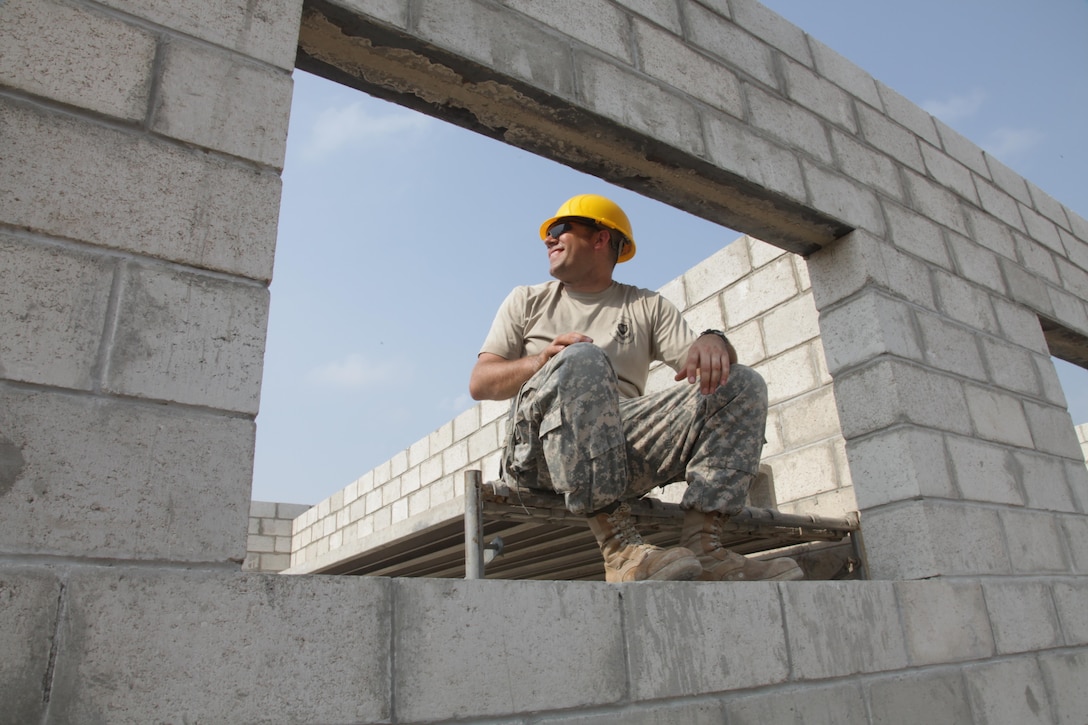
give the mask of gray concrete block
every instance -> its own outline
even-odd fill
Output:
[[[771,48],[753,35],[717,14],[695,3],[690,3],[683,6],[688,23],[687,41],[723,59],[730,66],[736,68],[767,86],[775,88],[779,85],[775,73]]]
[[[267,165],[279,170],[283,167],[291,102],[292,82],[290,75],[282,70],[242,60],[236,55],[210,52],[207,47],[176,40],[166,45],[161,64],[160,79],[151,129],[164,135]]]
[[[987,160],[993,171],[995,163],[1002,166],[1008,174],[1008,185],[1001,184],[1008,191],[1015,196],[1017,192],[1013,191],[1022,183],[1027,187],[1029,200],[1021,199],[1022,202],[1031,206],[1045,217],[1053,221],[1064,229],[1071,231],[1072,227],[1065,208],[1062,204],[1029,180],[1025,179],[1018,174],[991,157],[987,155]],[[1006,175],[1002,174],[1003,180]]]
[[[1070,553],[1074,571],[1081,574],[1088,573],[1088,517],[1080,516],[1061,516],[1061,522],[1062,530],[1065,536],[1067,548]]]
[[[924,352],[923,361],[935,369],[959,374],[967,378],[981,382],[987,382],[989,377],[979,350],[978,334],[968,328],[950,321],[945,317],[917,311],[915,316]]]
[[[1077,508],[1066,478],[1063,461],[1051,456],[1018,451],[1013,451],[1013,465],[1018,467],[1028,506],[1032,508],[1052,511],[1075,512]]]
[[[985,388],[973,385],[965,386],[967,408],[977,436],[985,440],[1028,448],[1033,448],[1032,433],[1029,427],[1024,408],[1028,403],[1015,396],[1009,395],[990,388]]]
[[[986,725],[997,725],[1014,722],[1018,725],[1052,725],[1050,698],[1038,664],[1034,656],[1025,656],[1020,658],[965,668],[965,676],[976,722]]]
[[[972,173],[967,167],[941,150],[927,143],[920,145],[927,173],[934,181],[959,196],[977,205],[979,203]]]
[[[739,80],[719,63],[704,55],[696,52],[679,37],[647,23],[635,21],[634,30],[642,70],[654,78],[736,118],[743,118],[744,109]]]
[[[908,99],[897,91],[877,80],[878,92],[883,103],[883,108],[889,120],[901,125],[922,139],[936,146],[940,143],[933,117],[914,102]]]
[[[872,681],[867,688],[871,714],[871,725],[903,725],[907,723],[972,723],[972,715],[965,685],[961,676],[942,671],[937,673],[915,673]]]
[[[77,249],[42,244],[31,238],[0,234],[0,308],[5,312],[0,318],[0,370],[6,379],[67,388],[90,389],[93,385],[101,335],[104,329],[116,261],[96,256]]]
[[[1020,213],[1020,206],[1015,198],[985,180],[975,177],[975,184],[979,200],[984,211],[1012,228],[1022,232],[1026,232]]]
[[[1015,233],[1019,261],[1027,270],[1036,274],[1043,279],[1054,284],[1058,284],[1060,278],[1056,260],[1052,252],[1045,247]]]
[[[939,223],[961,234],[967,234],[963,199],[944,187],[919,174],[907,170],[902,174],[906,184],[906,192],[914,210]]]
[[[803,680],[845,676],[862,672],[871,673],[898,669],[907,665],[907,658],[903,632],[898,618],[896,598],[892,584],[888,582],[865,581],[861,582],[806,582],[781,585],[792,671],[791,679]]]
[[[1022,506],[1025,502],[1020,480],[1012,451],[1002,446],[997,446],[973,439],[950,436],[947,441],[948,456],[959,492],[964,499]]]
[[[1088,651],[1082,649],[1075,652],[1069,653],[1041,654],[1039,658],[1039,665],[1048,686],[1049,699],[1054,709],[1055,722],[1064,725],[1080,725],[1088,711],[1088,688],[1083,687],[1088,678]]]
[[[935,122],[940,137],[942,146],[949,155],[958,160],[977,174],[986,179],[990,178],[989,168],[986,163],[983,152],[976,144],[937,118]]]
[[[244,557],[252,470],[254,431],[253,421],[113,400],[0,387],[0,447],[5,465],[0,466],[0,494],[5,502],[0,511],[0,550],[11,553],[64,555],[78,557],[161,559],[175,561],[239,561]]]
[[[831,137],[833,150],[838,168],[852,178],[871,188],[899,201],[903,200],[903,190],[898,172],[898,164],[889,157],[857,141],[854,137],[832,128]]]
[[[263,173],[212,156],[153,140],[147,136],[88,123],[72,117],[48,113],[36,108],[10,104],[0,107],[0,140],[4,145],[4,171],[0,175],[0,216],[9,224],[39,232],[267,281],[271,276],[281,181],[273,172]],[[56,205],[57,179],[64,179],[65,205]]]
[[[630,25],[629,17],[614,4],[598,0],[588,0],[579,4],[578,12],[571,12],[571,7],[562,4],[534,2],[530,0],[503,0],[505,5],[540,21],[550,28],[566,34],[602,52],[613,56],[632,65]],[[488,15],[489,20],[497,22],[501,15]]]
[[[655,725],[672,724],[695,725],[721,725],[724,721],[721,703],[716,702],[701,702],[695,703],[670,704],[666,703],[613,708],[605,712],[568,714],[551,717],[534,717],[531,722],[535,725],[614,725],[619,722],[625,725]],[[518,725],[525,721],[517,720]]]
[[[1041,405],[1032,401],[1024,400],[1024,410],[1035,446],[1039,450],[1067,458],[1078,459],[1083,456],[1071,416],[1065,407]]]
[[[50,693],[46,688],[52,687],[51,652],[56,643],[58,609],[62,591],[62,583],[53,571],[26,567],[5,567],[0,570],[0,650],[5,654],[0,659],[0,691],[3,695],[3,704],[0,708],[0,724],[15,725],[41,721]]]
[[[985,603],[993,629],[993,637],[998,655],[1049,649],[1062,646],[1063,638],[1051,594],[1051,587],[1047,582],[1018,580],[1002,581],[984,581]]]
[[[268,308],[268,290],[261,284],[229,282],[220,278],[169,269],[160,269],[131,265],[127,269],[120,296],[116,336],[109,357],[106,384],[110,391],[126,395],[198,405],[257,415]]]
[[[769,141],[753,132],[743,124],[723,116],[703,114],[708,157],[722,169],[733,172],[767,189],[798,201],[806,201],[806,192],[800,163],[796,155],[786,147]]]
[[[934,581],[896,582],[895,587],[903,623],[908,654],[912,665],[925,665],[987,658],[994,654],[994,638],[987,615],[982,587],[976,582]]]
[[[969,281],[942,270],[934,270],[933,278],[939,301],[939,309],[950,318],[978,330],[994,334],[999,331],[992,303],[992,295]]]
[[[955,265],[954,269],[962,276],[969,279],[1002,297],[1007,296],[1007,286],[1001,274],[1001,266],[995,253],[965,237],[952,233],[949,236],[948,247]]]
[[[726,322],[729,328],[736,327],[749,320],[759,317],[774,307],[798,295],[800,291],[790,259],[786,256],[781,258],[746,276],[724,290],[721,297],[726,314]]]
[[[947,269],[952,269],[951,260],[941,227],[921,214],[896,204],[884,203],[883,208],[887,218],[890,239],[897,247],[927,261]]]
[[[1088,598],[1088,583],[1080,579],[1062,581],[1058,581],[1053,584],[1053,596],[1064,640],[1067,645],[1088,645],[1088,608],[1084,605]]]
[[[194,0],[181,4],[160,2],[156,0],[106,0],[103,4],[180,32],[185,33],[275,65],[285,70],[291,70],[294,64],[302,5],[301,0],[269,0],[256,4],[248,0]]]
[[[871,106],[880,108],[880,100],[875,81],[870,74],[842,55],[825,44],[810,38],[810,45],[816,64],[816,71]]]
[[[579,56],[578,63],[583,91],[589,109],[615,121],[621,126],[649,136],[686,152],[701,156],[705,155],[699,116],[692,104],[679,95],[630,71],[592,56]],[[631,103],[631,98],[638,98],[640,103]]]
[[[921,362],[925,358],[911,306],[903,301],[891,298],[870,288],[851,299],[824,312],[821,316],[822,341],[829,369],[836,372],[858,365],[880,355],[889,354],[902,358]]]
[[[820,335],[818,315],[810,292],[790,301],[769,312],[762,320],[766,355],[773,355],[804,344]]]
[[[679,7],[671,0],[619,0],[618,4],[662,26],[679,35],[683,32]]]
[[[618,587],[600,583],[479,581],[420,579],[396,579],[394,584],[395,710],[399,719],[408,722],[501,715],[614,704],[626,695],[625,659]]]
[[[768,460],[774,469],[775,487],[778,502],[794,501],[821,494],[838,488],[840,484],[837,465],[835,444],[831,441],[827,441],[814,445],[810,445],[798,450],[792,450]]]
[[[756,370],[764,377],[768,384],[768,402],[773,406],[818,388],[822,383],[814,366],[812,345],[807,345],[787,352],[755,366]]]
[[[891,430],[850,442],[847,446],[851,475],[858,484],[856,493],[859,506],[865,510],[892,502],[922,497],[955,498],[959,495],[950,474],[951,469],[945,449],[944,436],[939,433],[921,428],[906,427]]]
[[[873,147],[881,150],[910,168],[924,173],[924,162],[920,150],[918,138],[904,127],[894,122],[882,113],[859,103],[857,110],[862,135]]]
[[[1034,575],[1045,573],[1062,573],[1070,571],[1070,563],[1064,547],[1064,535],[1060,528],[1060,518],[1053,513],[1011,509],[1001,511],[1002,522],[1006,531],[1007,545],[1013,569],[1015,573]]]
[[[31,94],[127,120],[140,122],[146,114],[151,83],[151,68],[156,54],[156,38],[151,33],[89,9],[41,0],[11,0],[0,13],[0,35],[3,39],[4,53],[0,55],[0,84]]]
[[[522,15],[506,12],[502,8],[470,0],[449,0],[441,3],[428,3],[419,7],[415,25],[418,36],[448,51],[502,70],[513,77],[522,79],[565,98],[572,98],[574,94],[574,71],[571,64],[570,44],[565,37],[542,33],[538,24],[529,21]]]
[[[868,231],[878,236],[884,236],[886,228],[879,198],[870,187],[857,182],[850,177],[803,160],[802,167],[810,193],[810,205],[816,209],[845,222],[852,227]]]
[[[631,696],[635,701],[691,696],[784,682],[789,674],[789,662],[777,585],[770,582],[724,583],[699,582],[688,584],[664,583],[642,584],[621,589],[629,665]]]
[[[756,127],[765,131],[774,137],[827,164],[833,163],[833,156],[823,123],[819,117],[780,98],[749,85],[746,90],[750,113],[750,123]]]
[[[812,68],[814,62],[803,30],[767,8],[756,0],[733,0],[729,3],[733,11],[734,22],[773,47]]]
[[[69,586],[65,641],[58,662],[50,716],[59,722],[260,722],[372,722],[386,720],[390,714],[390,639],[389,580],[365,577],[293,577],[168,569],[89,569],[73,573]]]
[[[1040,397],[1043,393],[1036,371],[1035,357],[1031,351],[1018,345],[1010,345],[989,337],[980,336],[978,342],[987,366],[990,380],[1002,388],[1034,397]]]
[[[867,285],[873,285],[892,292],[894,297],[899,297],[931,310],[937,308],[931,275],[931,266],[899,250],[886,242],[863,231],[855,231],[808,258],[807,262],[817,308],[823,310],[835,302],[844,299]]]
[[[1017,199],[1022,203],[1029,206],[1033,206],[1032,195],[1028,188],[1030,184],[1024,177],[987,152],[982,152],[989,174],[989,178],[999,187]],[[1057,218],[1065,219],[1064,213],[1059,212]]]
[[[761,725],[793,723],[803,723],[807,725],[828,725],[859,724],[867,722],[866,710],[861,688],[855,683],[844,683],[821,687],[795,688],[726,699],[725,709],[728,725]]]
[[[1017,259],[1016,246],[1009,226],[987,213],[969,206],[964,209],[971,232],[970,237],[976,242],[996,253],[1009,259]]]

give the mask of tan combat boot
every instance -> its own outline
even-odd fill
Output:
[[[589,526],[596,538],[603,554],[607,582],[629,582],[647,580],[673,580],[684,581],[696,578],[701,574],[701,565],[690,550],[679,547],[664,549],[644,542],[635,527],[631,517],[630,507],[623,502],[612,513],[600,513],[587,519]]]
[[[766,561],[751,559],[723,548],[720,541],[722,515],[718,513],[706,513],[688,509],[685,513],[680,543],[694,552],[703,568],[700,580],[709,581],[753,581],[768,580],[787,581],[803,579],[804,574],[797,562],[790,558],[779,558]]]

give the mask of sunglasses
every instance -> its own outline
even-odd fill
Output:
[[[574,229],[576,225],[587,226],[594,229],[600,229],[592,220],[584,219],[586,220],[567,220],[559,221],[548,227],[546,234],[546,238],[551,238],[558,239],[562,234]]]

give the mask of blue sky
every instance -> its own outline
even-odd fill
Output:
[[[256,448],[253,499],[312,504],[325,498],[470,407],[466,379],[495,310],[512,286],[544,281],[548,269],[536,229],[570,195],[588,192],[608,194],[628,211],[639,245],[637,257],[617,269],[619,280],[649,288],[661,287],[740,234],[510,147],[300,72],[296,71]],[[910,4],[851,0],[771,0],[765,4],[967,136],[1080,215],[1088,217],[1088,147],[1082,130],[1088,109],[1088,0],[1040,0],[1033,4],[1004,0],[918,0]],[[1059,369],[1075,422],[1088,422],[1088,373],[1063,363]]]

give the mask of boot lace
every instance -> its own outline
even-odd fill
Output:
[[[643,544],[642,537],[638,532],[631,517],[631,511],[628,504],[623,503],[609,515],[608,520],[614,531],[614,537],[626,546],[638,546]]]

